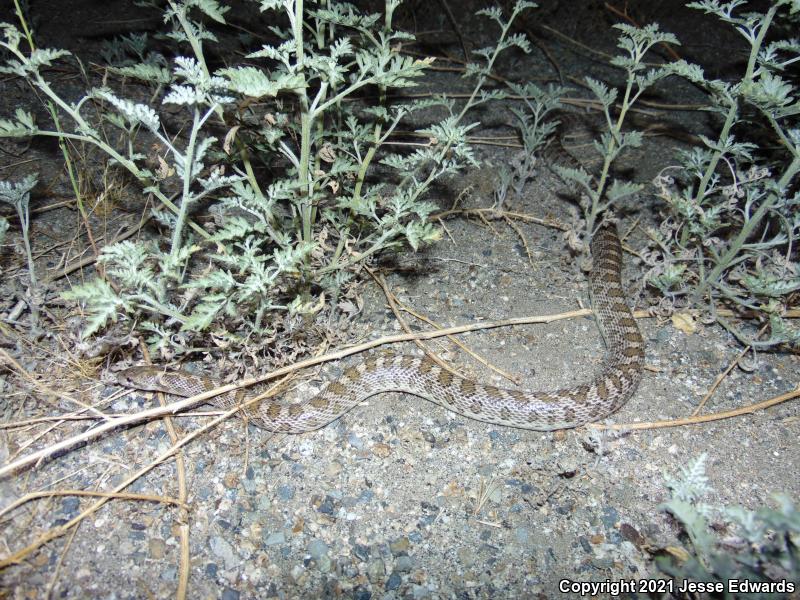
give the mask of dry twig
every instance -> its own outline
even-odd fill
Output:
[[[672,427],[710,422],[753,413],[790,400],[800,397],[800,385],[792,391],[761,402],[738,408],[709,415],[688,417],[680,419],[638,423],[620,424],[607,424],[589,423],[587,427],[598,429],[629,430],[639,430]]]

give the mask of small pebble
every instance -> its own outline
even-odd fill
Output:
[[[317,562],[321,557],[326,556],[329,550],[328,546],[323,541],[318,539],[314,539],[308,544],[307,549],[308,554]]]
[[[363,588],[357,588],[354,592],[353,596],[352,596],[354,600],[370,600],[372,596],[370,591]]]
[[[264,539],[264,545],[267,546],[280,545],[284,544],[286,540],[285,535],[283,531],[278,531],[269,533]]]
[[[71,515],[75,513],[79,509],[80,503],[79,498],[75,497],[66,497],[61,501],[62,508],[62,512]]]
[[[327,555],[323,555],[317,562],[316,560],[318,570],[322,573],[329,573],[332,568],[332,561]]]
[[[221,596],[220,595],[221,600],[239,600],[240,596],[239,592],[230,588],[226,587],[223,592]]]
[[[151,538],[148,543],[150,557],[153,559],[162,559],[165,553],[166,547],[164,540],[157,538]]]
[[[397,557],[395,561],[394,568],[395,572],[402,573],[406,573],[411,571],[413,567],[413,561],[408,555],[402,555]]]
[[[231,569],[235,567],[238,561],[237,560],[232,546],[222,536],[214,536],[210,538],[210,547],[213,554],[224,561],[227,569]]]
[[[430,590],[427,586],[423,585],[414,585],[412,589],[412,597],[418,600],[421,600],[430,596]]]
[[[327,496],[320,504],[317,510],[324,514],[333,515],[336,511],[334,500],[331,496]]]
[[[529,533],[528,528],[520,527],[515,530],[515,537],[518,543],[523,545],[527,545],[529,540]]]
[[[370,547],[362,544],[355,544],[353,547],[353,553],[359,560],[364,561],[368,560],[371,554],[371,550]]]
[[[619,513],[615,508],[611,507],[607,507],[603,509],[600,518],[604,526],[609,530],[614,530],[619,519]]]
[[[396,573],[392,573],[387,580],[385,585],[385,589],[390,591],[398,589],[402,581],[401,577]]]
[[[332,461],[326,465],[325,470],[325,475],[330,478],[338,476],[341,472],[343,468],[342,464],[337,461]]]
[[[287,485],[282,485],[278,487],[277,494],[280,500],[284,501],[288,501],[292,499],[295,494],[295,490],[293,486]]]
[[[385,567],[385,563],[380,559],[375,559],[368,564],[366,571],[366,575],[370,582],[375,583],[381,580],[385,575],[386,570]]]
[[[402,553],[407,553],[410,547],[409,541],[407,537],[401,537],[390,543],[390,549],[393,555],[397,556]]]
[[[388,444],[382,443],[377,443],[372,446],[372,453],[377,456],[381,458],[386,458],[390,456],[391,452],[391,448]]]
[[[305,573],[305,569],[300,565],[295,565],[292,569],[290,573],[292,580],[297,584],[303,577]]]

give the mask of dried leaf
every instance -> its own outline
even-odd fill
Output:
[[[672,323],[674,327],[687,335],[690,335],[696,332],[697,326],[694,316],[688,313],[677,313],[672,316]]]

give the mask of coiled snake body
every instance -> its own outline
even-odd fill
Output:
[[[389,353],[378,353],[351,367],[312,398],[291,405],[267,401],[245,411],[251,422],[273,432],[300,433],[322,428],[372,395],[389,391],[406,392],[429,400],[466,417],[495,424],[533,430],[551,430],[575,427],[605,417],[620,408],[634,392],[641,377],[644,355],[644,343],[634,318],[626,302],[621,280],[622,251],[616,228],[612,225],[602,225],[594,235],[591,245],[593,264],[589,277],[590,290],[597,321],[607,345],[607,356],[602,370],[590,382],[554,391],[532,391],[501,388],[461,377],[443,369],[429,358]],[[124,386],[189,397],[219,386],[208,378],[177,371],[165,371],[157,367],[145,366],[120,371],[116,378]],[[229,409],[244,401],[244,390],[238,390],[213,398],[213,404]]]

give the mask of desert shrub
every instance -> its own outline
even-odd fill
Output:
[[[106,87],[90,89],[77,103],[64,101],[45,78],[44,69],[69,54],[56,49],[22,49],[25,38],[15,27],[4,23],[2,47],[10,57],[0,71],[24,78],[58,109],[64,127],[39,127],[30,113],[20,110],[11,118],[0,120],[0,136],[52,136],[94,145],[129,174],[157,201],[152,215],[169,239],[120,243],[104,248],[98,260],[104,274],[75,287],[64,296],[83,304],[87,319],[83,335],[90,336],[121,320],[147,332],[149,345],[164,356],[179,354],[210,341],[223,347],[272,338],[334,306],[357,266],[376,254],[407,244],[415,249],[439,238],[439,231],[425,219],[434,208],[426,199],[434,182],[477,162],[465,137],[476,124],[464,123],[472,108],[501,96],[482,89],[499,53],[511,47],[529,51],[523,35],[510,33],[512,21],[532,3],[518,2],[508,19],[495,7],[480,12],[500,27],[497,45],[479,50],[466,72],[476,81],[470,98],[458,108],[447,98],[389,102],[389,93],[416,85],[433,59],[414,59],[396,50],[414,37],[392,26],[399,0],[387,0],[383,14],[368,14],[347,3],[263,0],[257,6],[272,17],[274,42],[248,54],[246,63],[210,71],[203,45],[217,40],[207,23],[224,23],[226,8],[214,0],[170,1],[164,10],[170,37],[182,53],[171,62],[147,48],[147,38],[130,35],[104,51],[112,73],[151,84],[156,100],[149,105],[129,99]],[[401,153],[387,144],[397,127],[415,113],[430,115],[434,108],[444,117],[416,130],[420,141],[406,143]],[[183,132],[173,134],[163,111],[182,111]],[[269,168],[269,177],[257,176],[257,159]],[[256,98],[267,107],[259,113],[250,107]],[[198,224],[203,215],[212,215],[213,223]],[[161,148],[155,157],[146,149]]]
[[[800,331],[781,316],[800,288],[800,265],[797,260],[797,238],[800,233],[800,198],[795,177],[800,169],[800,109],[793,77],[787,70],[800,57],[800,44],[797,39],[778,39],[768,42],[767,34],[779,22],[796,27],[799,4],[786,0],[772,2],[766,12],[742,12],[743,2],[736,0],[726,3],[710,0],[688,4],[730,24],[741,34],[747,59],[745,70],[735,82],[708,78],[700,67],[682,61],[669,65],[669,69],[707,91],[711,111],[718,116],[719,131],[714,139],[702,135],[703,146],[681,153],[679,167],[665,171],[655,182],[657,194],[664,203],[664,218],[658,229],[649,232],[654,244],[645,259],[651,268],[646,278],[675,306],[690,306],[703,308],[743,344],[760,349],[786,344],[800,345]],[[768,335],[757,340],[751,327],[741,329],[717,310],[722,306],[757,315],[767,325]]]
[[[673,577],[679,582],[686,580],[707,584],[718,584],[723,591],[717,596],[728,598],[766,598],[787,597],[795,590],[786,588],[787,584],[795,589],[800,582],[800,513],[788,497],[776,495],[778,509],[764,507],[752,512],[741,507],[714,507],[704,502],[703,498],[712,492],[705,471],[706,455],[702,455],[683,469],[680,477],[667,477],[666,482],[673,497],[661,507],[677,519],[688,538],[689,551],[679,559],[680,552],[657,558],[656,564],[661,571]],[[737,583],[735,588],[731,587],[733,581],[746,583]]]

